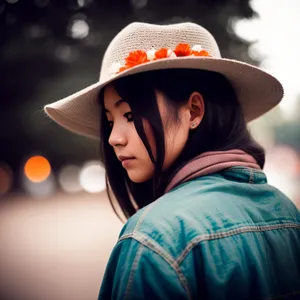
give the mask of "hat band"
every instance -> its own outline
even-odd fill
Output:
[[[137,50],[130,52],[128,56],[125,58],[125,62],[124,66],[119,63],[113,63],[110,68],[110,74],[117,74],[122,72],[135,66],[157,60],[169,58],[185,57],[190,56],[201,57],[199,56],[206,57],[211,57],[208,51],[204,50],[200,45],[194,45],[192,48],[189,44],[179,43],[174,50],[168,49],[170,48],[151,49],[147,51],[141,50]]]

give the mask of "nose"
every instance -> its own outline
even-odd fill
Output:
[[[124,127],[122,130],[122,126],[118,126],[114,125],[112,129],[111,133],[109,137],[108,143],[113,147],[120,146],[126,146],[128,141],[127,138],[125,130],[124,132]]]

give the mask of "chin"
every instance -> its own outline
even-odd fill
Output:
[[[153,177],[154,176],[149,174],[147,177],[147,174],[133,174],[130,172],[128,172],[128,176],[131,181],[135,183],[142,183],[147,181]]]

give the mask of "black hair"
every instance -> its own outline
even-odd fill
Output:
[[[207,151],[222,151],[234,149],[240,149],[253,156],[262,169],[265,161],[265,150],[250,136],[241,106],[237,99],[234,89],[226,77],[216,72],[192,69],[169,69],[145,72],[128,76],[115,80],[112,84],[121,98],[127,101],[131,109],[136,130],[147,150],[151,160],[155,167],[154,178],[142,183],[135,183],[130,180],[125,169],[121,165],[108,141],[111,130],[106,119],[104,108],[104,88],[99,92],[100,114],[100,133],[101,139],[100,158],[106,170],[106,180],[108,196],[116,214],[120,217],[114,206],[110,189],[113,193],[120,207],[126,218],[132,216],[136,211],[152,202],[162,195],[167,185],[176,173],[187,161],[200,154]],[[169,118],[172,122],[179,123],[178,109],[186,103],[193,92],[197,91],[203,96],[205,107],[204,117],[198,127],[190,132],[187,142],[182,152],[177,159],[167,171],[162,170],[165,153],[165,141],[162,121],[159,111],[155,91],[159,91],[163,94],[168,106]],[[142,121],[147,120],[151,127],[156,142],[156,158],[154,157],[145,133]]]

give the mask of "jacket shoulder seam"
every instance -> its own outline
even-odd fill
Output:
[[[139,217],[137,222],[134,228],[133,233],[135,233],[139,228],[143,220],[152,207],[151,203],[142,213]]]
[[[154,240],[150,237],[140,232],[136,231],[133,232],[125,235],[120,238],[119,241],[124,240],[130,238],[134,239],[144,246],[148,248],[152,251],[156,253],[163,259],[167,262],[170,267],[174,270],[178,277],[179,281],[187,293],[188,297],[188,299],[192,299],[192,294],[189,288],[188,283],[188,282],[180,267],[174,258],[161,246]]]
[[[290,222],[290,223],[277,224],[269,225],[265,225],[257,226],[259,225],[247,226],[241,227],[226,231],[210,234],[205,234],[197,236],[190,241],[179,256],[177,257],[176,262],[179,266],[194,247],[201,242],[213,240],[220,239],[236,235],[251,232],[262,232],[274,230],[285,229],[299,229],[300,231],[300,224]]]
[[[130,293],[133,280],[135,271],[136,271],[138,266],[138,262],[141,256],[143,249],[139,244],[137,253],[133,262],[132,269],[131,269],[127,285],[126,287],[124,299],[131,299],[127,297],[129,296],[129,292]]]

